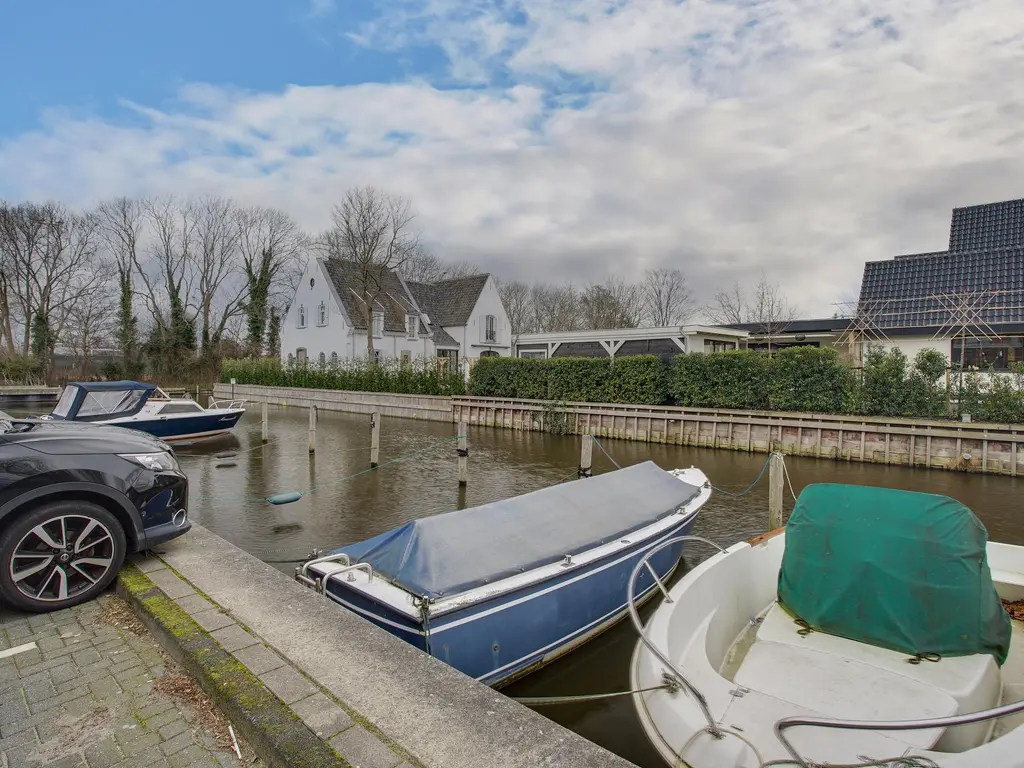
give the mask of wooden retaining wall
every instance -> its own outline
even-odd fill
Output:
[[[375,410],[384,416],[448,422],[452,420],[451,398],[446,396],[408,395],[385,393],[373,393],[323,389],[272,387],[267,386],[216,384],[214,388],[214,397],[219,400],[238,399],[258,403],[266,402],[274,405],[308,407],[315,404],[319,410],[370,414]]]
[[[545,421],[555,419],[572,433],[641,441],[764,453],[777,450],[793,455],[840,460],[938,468],[1009,475],[1024,473],[1024,425],[1011,425],[773,412],[756,412],[578,403],[559,404],[557,408],[540,401],[452,397],[453,420],[476,425],[532,430],[545,430]]]

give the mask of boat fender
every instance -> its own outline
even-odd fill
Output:
[[[238,454],[235,452],[224,452],[215,454],[215,458],[220,459],[235,458]]]
[[[271,505],[281,505],[296,502],[302,498],[302,493],[295,491],[288,492],[283,492],[271,496],[266,499]]]
[[[233,467],[237,466],[237,463],[232,461],[222,461],[215,464],[215,468],[224,468]]]

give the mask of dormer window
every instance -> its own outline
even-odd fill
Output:
[[[372,333],[374,338],[382,338],[384,334],[384,316],[383,312],[374,312],[372,316]]]
[[[321,302],[318,307],[317,312],[317,324],[320,328],[328,325],[328,309],[325,302]]]
[[[297,318],[297,328],[305,328],[307,325],[306,309],[304,305],[300,305],[298,309]]]
[[[418,326],[419,324],[418,317],[412,314],[406,316],[407,330],[407,337],[410,339],[416,339],[418,335]]]

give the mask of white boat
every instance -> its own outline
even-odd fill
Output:
[[[789,527],[728,547],[700,564],[675,584],[643,629],[630,666],[633,697],[644,731],[668,765],[695,768],[760,768],[769,764],[790,766],[869,765],[956,768],[1024,768],[1024,624],[1010,620],[1000,602],[1024,599],[1024,547],[988,542],[983,527],[964,506],[964,535],[979,544],[975,549],[953,540],[949,559],[926,533],[896,543],[897,557],[879,557],[879,550],[866,551],[848,580],[828,573],[850,536],[839,529],[814,541],[819,552],[808,555],[806,529],[793,525],[810,485],[799,500]],[[837,613],[906,626],[905,616],[888,609],[910,595],[908,615],[921,610],[934,619],[934,627],[904,626],[911,635],[919,630],[936,642],[950,626],[975,626],[979,640],[1000,639],[989,651],[932,653],[925,647],[912,654],[899,644],[851,639],[872,628],[824,629],[792,612],[792,572],[807,580],[794,588],[814,594],[821,605],[807,607],[808,613]],[[862,517],[883,539],[888,529],[884,510],[865,510]],[[909,562],[939,562],[942,578],[904,570]],[[942,589],[957,590],[967,585],[967,602],[960,607],[952,597],[943,606]],[[899,494],[958,504],[945,497],[892,491]],[[801,563],[786,560],[788,530],[791,559],[800,549]]]

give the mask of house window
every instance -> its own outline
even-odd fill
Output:
[[[381,356],[382,356],[381,350],[377,349],[373,349],[373,358],[375,362],[379,362],[381,360]]]
[[[493,315],[487,315],[485,318],[485,341],[493,343],[497,341],[496,317]]]
[[[374,312],[372,316],[372,333],[374,338],[382,338],[384,334],[384,314],[381,312]]]
[[[298,363],[302,364],[307,361],[307,352],[306,348],[298,348],[296,354]]]
[[[521,350],[519,354],[520,358],[546,358],[546,352],[543,350]]]
[[[305,305],[300,305],[298,309],[297,322],[297,328],[305,328],[307,324],[306,311]]]
[[[321,367],[325,366],[326,362],[326,356],[324,352],[320,352],[318,358],[319,364]]]
[[[406,315],[407,327],[407,337],[410,339],[416,339],[418,334],[418,318],[414,315]]]
[[[704,339],[704,350],[706,353],[730,351],[735,349],[735,342]]]
[[[954,367],[959,367],[962,356],[964,368],[976,368],[982,371],[992,370],[997,371],[1006,371],[1016,364],[1024,361],[1024,336],[1009,336],[991,339],[981,338],[953,339],[951,349],[951,362]]]
[[[332,352],[331,357],[331,363],[332,367],[337,367],[339,363],[339,357],[337,352]]]
[[[408,350],[403,350],[400,357],[402,368],[408,368],[411,364],[411,352]]]
[[[325,327],[328,323],[328,310],[325,302],[321,302],[318,308],[317,317],[317,325],[320,327]]]

